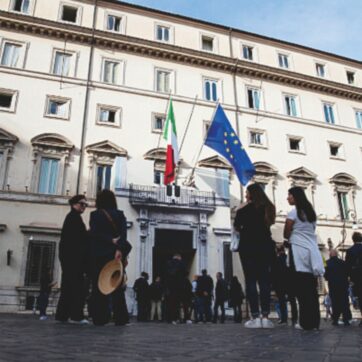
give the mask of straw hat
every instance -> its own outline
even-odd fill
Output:
[[[99,275],[98,282],[98,287],[101,292],[105,295],[107,295],[111,293],[118,287],[122,284],[124,275],[122,262],[114,259],[107,263],[102,269]]]

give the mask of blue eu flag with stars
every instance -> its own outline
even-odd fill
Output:
[[[205,144],[216,151],[228,160],[236,173],[241,183],[245,186],[255,173],[255,168],[232,127],[221,105],[219,104],[215,113],[215,115],[208,132]]]

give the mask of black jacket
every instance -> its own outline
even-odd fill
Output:
[[[264,218],[265,214],[264,207],[257,209],[252,201],[237,211],[234,223],[235,230],[239,231],[240,235],[239,252],[242,257],[260,258],[271,259],[275,254],[275,244],[271,237],[270,227],[266,225]]]
[[[217,301],[221,302],[225,302],[228,298],[228,286],[225,280],[223,279],[218,279],[216,283],[215,292],[215,297]]]
[[[347,265],[349,275],[354,283],[361,283],[362,281],[362,243],[357,243],[347,250],[346,255],[345,261]]]
[[[163,287],[161,283],[162,282],[153,282],[150,286],[149,290],[150,294],[150,299],[153,301],[160,301],[163,297]]]
[[[141,277],[136,280],[134,285],[133,288],[136,294],[136,297],[137,301],[144,302],[145,302],[149,301],[150,297],[150,292],[149,287],[150,289],[148,282],[145,278]]]
[[[214,284],[212,278],[208,275],[202,275],[198,278],[197,285],[196,294],[199,296],[206,296],[205,294],[206,292],[208,297],[212,296],[214,287]]]
[[[242,287],[240,283],[241,282],[234,282],[232,281],[230,286],[229,297],[230,303],[229,301],[230,307],[235,307],[242,304],[243,301],[245,297]]]
[[[337,257],[331,257],[327,262],[325,274],[325,278],[328,282],[329,288],[330,290],[335,289],[343,289],[347,290],[349,285],[348,278],[348,269],[346,263],[342,260]]]
[[[185,265],[183,261],[175,258],[173,258],[167,262],[167,267],[166,282],[168,291],[174,291],[178,290],[180,292],[183,285],[184,279],[187,275],[187,273]]]
[[[126,258],[132,247],[127,240],[127,228],[126,219],[122,211],[116,209],[106,210],[112,219],[115,226],[115,229],[105,214],[102,209],[97,209],[90,214],[90,224],[91,246],[91,253],[92,257],[105,257],[112,259],[117,249],[121,251],[123,258]],[[119,236],[120,238],[116,246],[111,240]]]
[[[85,271],[88,259],[89,241],[86,227],[82,219],[81,214],[72,209],[67,215],[63,224],[59,246],[59,257],[63,271],[66,270],[74,270]]]

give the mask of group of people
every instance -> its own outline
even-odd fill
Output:
[[[135,282],[133,288],[136,297],[137,305],[137,320],[142,322],[149,321],[158,321],[165,320],[170,323],[187,323],[210,322],[217,323],[218,319],[223,324],[225,320],[225,303],[229,301],[229,306],[233,308],[234,312],[234,321],[240,323],[242,320],[241,306],[244,299],[244,295],[242,287],[236,276],[232,278],[230,285],[224,280],[221,272],[216,273],[216,282],[215,286],[212,278],[208,274],[206,269],[202,270],[202,274],[194,276],[192,282],[190,282],[180,254],[175,254],[169,262],[164,280],[157,276],[153,283],[149,284],[148,281],[149,276],[146,272],[142,272],[140,277]],[[221,314],[219,319],[219,309]]]
[[[286,301],[290,301],[292,324],[299,329],[310,330],[319,329],[320,321],[320,314],[318,290],[318,277],[325,276],[328,281],[332,303],[333,317],[333,324],[338,326],[338,319],[342,313],[345,326],[350,324],[351,314],[347,312],[349,280],[353,283],[354,292],[358,299],[362,312],[362,234],[354,233],[353,237],[354,245],[347,252],[345,262],[339,258],[336,251],[332,250],[325,270],[323,261],[316,239],[316,213],[301,187],[293,187],[288,190],[287,202],[294,208],[287,215],[284,228],[284,244],[277,248],[271,236],[270,226],[275,223],[275,208],[260,185],[252,184],[247,187],[246,196],[246,202],[237,211],[234,223],[234,227],[241,237],[238,250],[244,273],[246,288],[246,295],[250,305],[251,319],[244,324],[248,328],[273,328],[274,324],[269,318],[271,289],[274,288],[278,299],[280,310],[280,324],[286,324],[288,317]]]
[[[316,241],[316,213],[301,187],[293,187],[288,190],[287,202],[294,208],[287,215],[284,228],[284,243],[277,248],[269,229],[275,222],[276,215],[275,208],[259,184],[250,184],[246,190],[246,200],[235,213],[234,228],[239,235],[238,251],[245,276],[246,297],[250,308],[251,319],[244,324],[248,328],[274,328],[274,323],[269,319],[271,290],[275,290],[280,309],[280,324],[288,323],[287,302],[291,305],[292,324],[297,328],[308,330],[319,329],[320,321],[319,299],[317,287],[317,278],[325,275],[328,281],[333,313],[333,324],[337,325],[341,313],[345,324],[349,325],[348,288],[351,281],[362,312],[362,236],[359,232],[353,235],[354,246],[348,249],[345,262],[339,258],[336,251],[332,250],[325,269],[323,260]],[[102,294],[98,287],[98,276],[106,263],[114,259],[121,261],[127,266],[127,257],[132,247],[127,240],[126,220],[123,212],[117,209],[115,196],[111,190],[102,190],[96,197],[96,210],[90,214],[89,230],[85,225],[81,216],[87,206],[87,201],[84,195],[73,196],[69,201],[71,209],[64,222],[59,249],[59,256],[62,269],[61,291],[55,319],[62,322],[70,321],[83,324],[89,323],[83,312],[89,286],[85,280],[90,279],[91,293],[88,302],[88,311],[95,325],[104,325],[110,321],[112,312],[115,325],[126,325],[129,321],[124,290],[121,286],[108,296]],[[150,286],[147,273],[143,272],[134,284],[138,310],[137,319],[141,321],[166,319],[169,323],[186,322],[217,322],[220,309],[220,323],[225,321],[225,302],[229,300],[229,306],[234,309],[234,322],[242,322],[241,306],[244,298],[243,288],[235,275],[228,286],[220,271],[216,276],[216,286],[205,269],[190,282],[181,255],[176,253],[168,263],[163,279],[158,276]],[[53,285],[49,274],[43,280],[42,309],[47,303],[47,293]]]
[[[115,325],[125,325],[130,321],[125,298],[124,290],[121,286],[117,288],[109,295],[102,294],[98,286],[98,277],[103,267],[110,261],[114,259],[122,262],[123,266],[127,266],[127,257],[132,247],[127,240],[127,232],[126,219],[122,211],[118,210],[115,195],[111,190],[103,190],[97,194],[96,203],[96,210],[90,214],[89,230],[87,230],[81,216],[87,206],[87,201],[84,195],[76,195],[69,200],[71,211],[67,214],[62,228],[59,249],[59,257],[62,270],[60,296],[55,317],[56,321],[84,324],[90,323],[84,316],[84,307],[87,299],[88,311],[94,325],[104,325],[110,321],[112,314]],[[87,296],[90,288],[91,294]]]

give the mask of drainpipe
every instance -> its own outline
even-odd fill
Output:
[[[94,8],[92,30],[92,36],[90,48],[90,53],[89,57],[88,70],[86,85],[86,90],[84,106],[82,126],[82,130],[80,144],[80,154],[78,170],[76,188],[76,194],[80,194],[80,185],[82,177],[82,173],[84,161],[84,151],[86,135],[88,115],[89,111],[89,102],[91,86],[91,81],[93,66],[93,60],[95,44],[94,37],[95,39],[96,22],[97,18],[98,6],[98,0],[94,0]]]

